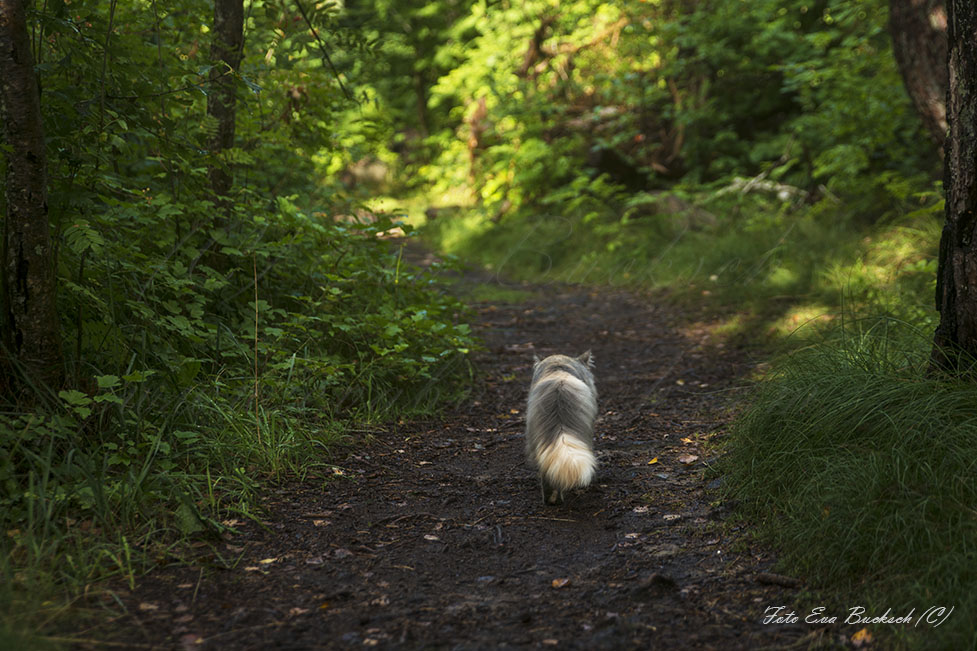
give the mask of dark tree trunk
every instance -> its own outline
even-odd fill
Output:
[[[56,289],[47,201],[46,157],[38,85],[34,72],[23,0],[0,0],[0,111],[3,117],[3,140],[10,148],[6,168],[6,209],[3,238],[3,259],[4,349],[10,357],[3,362],[19,362],[30,380],[54,388],[60,386],[64,374],[56,299]]]
[[[889,27],[893,44],[893,51],[907,90],[930,135],[942,151],[947,129],[945,100],[948,86],[946,62],[947,58],[947,18],[944,0],[890,0],[890,14]]]
[[[935,367],[955,373],[973,370],[977,355],[977,37],[977,3],[972,0],[948,0],[949,89],[947,100],[949,131],[945,148],[945,165],[946,219],[940,245],[936,299],[941,318],[935,334],[932,362]]]
[[[213,39],[211,47],[211,59],[213,66],[210,78],[211,86],[207,104],[207,113],[217,121],[217,130],[210,144],[212,153],[217,154],[234,146],[235,128],[236,85],[233,73],[239,69],[243,48],[243,0],[215,0],[214,10]],[[212,189],[219,199],[227,197],[231,189],[233,180],[227,166],[216,164],[208,170]]]

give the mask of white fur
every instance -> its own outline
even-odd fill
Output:
[[[578,487],[584,487],[590,484],[593,479],[597,464],[596,459],[589,445],[570,434],[562,433],[554,444],[539,451],[537,460],[541,473],[551,485],[561,491]]]

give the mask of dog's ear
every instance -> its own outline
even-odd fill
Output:
[[[539,365],[542,360],[541,359],[537,354],[533,354],[533,365],[534,369]]]
[[[595,365],[595,359],[593,355],[590,350],[588,350],[577,358],[580,362],[593,369]]]

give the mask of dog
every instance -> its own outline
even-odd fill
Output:
[[[526,415],[526,453],[528,461],[538,468],[544,504],[554,505],[563,501],[565,490],[589,486],[595,475],[597,463],[593,451],[593,428],[597,413],[597,393],[592,372],[594,361],[592,353],[588,351],[576,358],[563,355],[553,355],[541,360],[535,356],[533,377],[529,393]]]

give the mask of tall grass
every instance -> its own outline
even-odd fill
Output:
[[[888,608],[900,615],[914,608],[917,616],[933,605],[956,608],[941,628],[879,627],[896,636],[894,643],[906,648],[965,649],[977,643],[977,542],[977,385],[969,381],[930,377],[926,371],[931,335],[890,318],[848,323],[823,342],[801,349],[780,362],[760,384],[734,429],[723,467],[729,478],[729,491],[762,526],[763,535],[778,547],[785,568],[808,578],[825,595],[835,595],[837,611],[860,604],[881,615]]]

